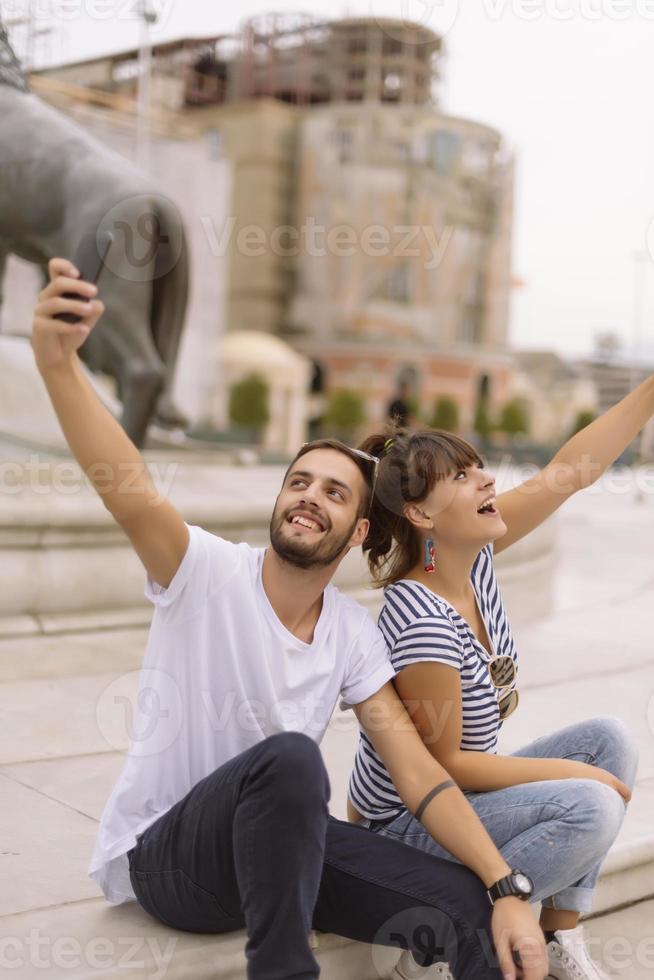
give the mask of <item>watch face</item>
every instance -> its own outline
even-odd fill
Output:
[[[531,880],[525,875],[521,873],[513,875],[513,882],[520,893],[528,895],[533,891],[533,886]]]

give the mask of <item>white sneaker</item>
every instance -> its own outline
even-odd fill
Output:
[[[556,940],[549,943],[547,949],[549,960],[549,969],[548,980],[610,980],[609,976],[590,958],[582,925],[572,930],[560,930],[555,932]]]
[[[452,975],[446,963],[436,963],[429,967],[422,967],[417,964],[410,951],[404,950],[394,968],[389,976],[388,980],[453,980]]]

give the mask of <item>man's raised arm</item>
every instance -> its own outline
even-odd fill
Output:
[[[104,304],[95,298],[98,289],[92,284],[80,281],[71,262],[62,258],[52,258],[49,263],[50,282],[39,294],[33,320],[32,345],[37,366],[45,384],[69,447],[106,507],[131,540],[133,546],[153,580],[164,587],[169,585],[188,547],[188,530],[181,516],[170,502],[159,494],[147,470],[143,457],[117,421],[100,401],[85,375],[77,352],[104,312]],[[58,312],[70,312],[82,316],[80,323],[70,324],[53,318]],[[65,292],[74,292],[89,297],[89,303],[62,298]]]

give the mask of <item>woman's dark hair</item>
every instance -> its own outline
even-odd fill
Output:
[[[384,587],[406,576],[420,560],[422,553],[421,536],[403,513],[405,503],[421,503],[430,494],[437,482],[459,470],[474,465],[483,465],[483,461],[474,447],[460,437],[445,431],[427,428],[412,432],[390,423],[384,432],[369,436],[359,445],[361,450],[381,458],[370,515],[370,529],[363,546],[373,580],[380,587]]]
[[[361,497],[357,514],[357,518],[366,517],[369,510],[374,477],[375,464],[359,456],[350,446],[335,438],[323,438],[304,444],[293,459],[286,471],[283,482],[285,482],[288,474],[302,456],[311,451],[322,449],[332,449],[342,453],[354,462],[362,474],[364,481],[364,491]]]

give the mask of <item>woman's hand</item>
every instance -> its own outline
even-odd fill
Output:
[[[628,786],[611,773],[601,768],[585,763],[572,760],[560,760],[566,767],[566,778],[592,779],[601,782],[615,790],[623,799],[625,803],[630,801],[632,793]]]
[[[66,363],[83,343],[105,310],[103,302],[93,299],[97,294],[97,287],[76,277],[77,271],[71,262],[63,258],[52,258],[48,265],[50,282],[39,294],[34,313],[32,333],[32,345],[38,369],[42,371],[58,367]],[[75,313],[83,318],[73,325],[53,317],[59,312]],[[65,292],[74,292],[89,298],[89,302],[80,301],[62,298]]]

